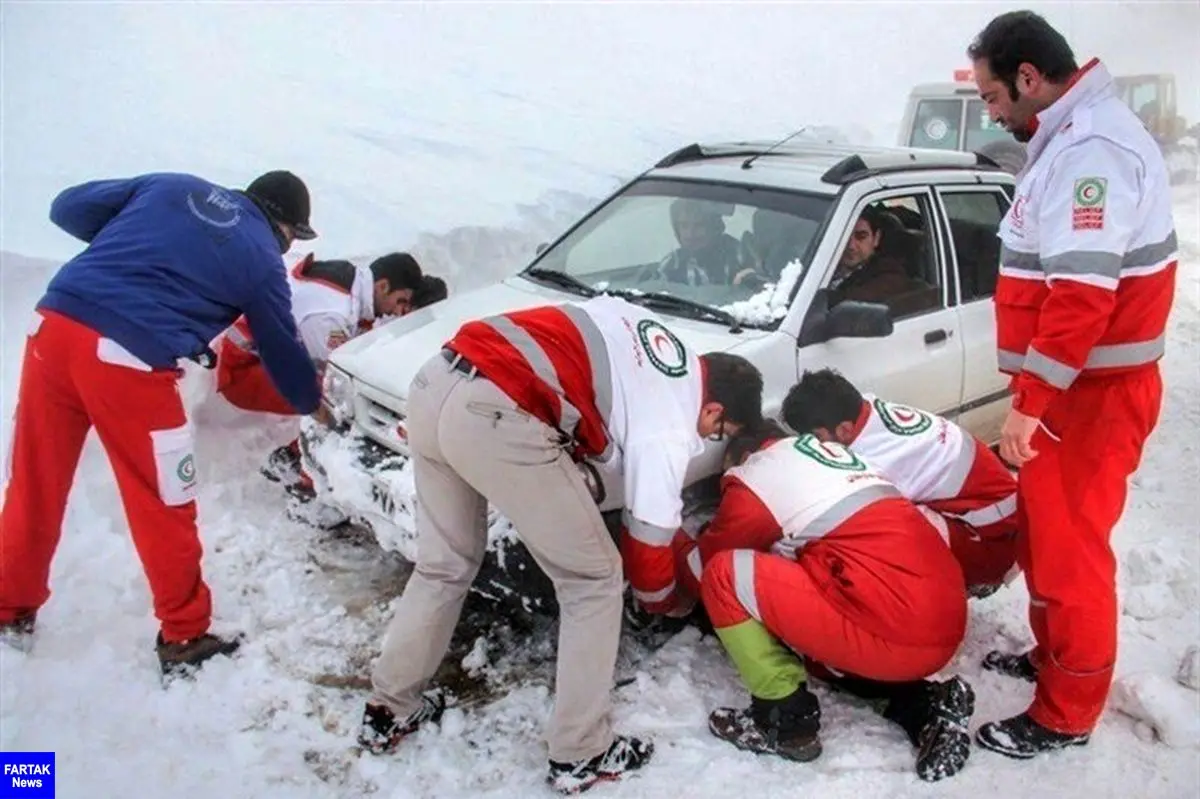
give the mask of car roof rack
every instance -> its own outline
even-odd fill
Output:
[[[759,141],[715,144],[692,143],[670,153],[655,163],[655,168],[667,168],[686,163],[720,158],[743,157],[786,157],[843,156],[821,176],[823,182],[839,185],[875,175],[923,169],[974,169],[1003,170],[997,162],[981,153],[946,150],[860,146],[806,141],[779,146],[772,142]]]
[[[896,150],[891,152],[876,154],[867,157],[857,154],[846,157],[831,167],[822,175],[821,181],[836,185],[841,185],[868,177],[924,169],[973,170],[982,169],[1003,171],[1002,167],[994,160],[986,155],[971,151],[915,150]]]

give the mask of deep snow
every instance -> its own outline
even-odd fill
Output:
[[[314,531],[283,517],[284,494],[257,474],[258,464],[289,430],[208,401],[199,410],[200,515],[219,628],[248,631],[250,640],[237,660],[213,662],[193,683],[162,690],[157,681],[148,593],[124,524],[110,469],[93,438],[88,442],[52,577],[55,594],[41,616],[36,648],[30,655],[0,650],[0,746],[7,750],[56,750],[60,796],[294,797],[524,795],[539,789],[545,750],[539,735],[551,701],[544,683],[520,688],[492,706],[449,714],[441,729],[424,732],[392,758],[347,757],[361,709],[362,694],[312,684],[319,675],[365,674],[384,620],[390,563],[334,563],[313,545]],[[722,796],[751,783],[759,795],[880,796],[1193,796],[1200,779],[1198,693],[1174,680],[1189,646],[1200,644],[1196,484],[1200,484],[1200,409],[1194,399],[1200,389],[1200,204],[1194,187],[1180,191],[1176,214],[1185,254],[1166,363],[1167,403],[1115,537],[1121,561],[1121,650],[1111,708],[1089,747],[1022,764],[976,750],[966,771],[936,787],[919,783],[912,772],[912,753],[900,732],[839,696],[824,699],[826,754],[805,767],[741,754],[707,734],[704,718],[717,703],[744,701],[744,694],[715,641],[686,630],[635,669],[636,682],[616,692],[619,727],[655,737],[659,749],[652,764],[639,778],[602,790],[613,797]],[[1025,646],[1024,590],[1020,582],[974,605],[968,638],[950,668],[972,680],[980,699],[974,724],[1022,709],[1032,689],[979,670],[978,661],[988,648]],[[5,281],[4,381],[10,402],[23,319],[53,265],[5,256],[6,275],[22,274],[24,281]],[[475,651],[467,665],[495,662],[496,653]]]

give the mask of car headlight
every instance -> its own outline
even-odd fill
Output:
[[[347,424],[354,419],[354,391],[352,379],[349,374],[331,364],[327,364],[323,375],[322,392],[322,400],[329,409],[337,425]]]

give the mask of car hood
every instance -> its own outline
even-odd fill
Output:
[[[581,296],[542,286],[517,275],[500,282],[451,296],[444,300],[377,327],[337,348],[329,359],[333,365],[347,372],[356,380],[394,397],[405,399],[412,379],[427,359],[440,350],[465,322],[491,315],[542,305],[581,300]],[[659,313],[672,330],[690,347],[700,353],[719,350],[728,350],[769,334],[769,331],[746,329],[736,335],[730,334],[723,325]]]

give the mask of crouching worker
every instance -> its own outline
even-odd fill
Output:
[[[748,709],[718,708],[708,718],[711,732],[739,748],[805,762],[820,756],[820,706],[809,686],[804,657],[821,665],[841,688],[876,702],[885,717],[901,726],[918,750],[916,768],[921,779],[933,781],[956,773],[966,764],[970,743],[967,728],[975,698],[969,684],[957,677],[940,683],[923,679],[947,665],[963,638],[967,618],[965,587],[956,560],[927,518],[892,485],[845,447],[806,435],[794,438],[769,421],[728,445],[720,506],[710,525],[694,541],[681,532],[675,537],[683,589],[694,589],[701,573],[699,595],[717,634],[752,696]]]
[[[988,595],[1016,576],[1017,480],[993,451],[959,426],[935,414],[886,401],[871,394],[861,394],[851,382],[831,368],[814,372],[806,371],[800,382],[791,388],[783,404],[783,420],[794,430],[849,447],[923,510],[943,535],[962,568],[969,594],[979,597]]]
[[[438,720],[445,704],[440,691],[426,687],[444,658],[469,589],[482,564],[487,545],[488,501],[514,524],[517,534],[553,584],[561,616],[554,707],[549,723],[549,784],[560,793],[575,793],[603,780],[615,780],[645,765],[654,750],[650,741],[614,733],[609,710],[623,614],[625,577],[648,612],[670,614],[679,610],[672,540],[682,521],[682,492],[689,462],[704,450],[703,438],[732,435],[761,416],[762,377],[746,359],[726,353],[696,354],[651,313],[622,299],[601,295],[586,301],[521,310],[466,323],[415,375],[408,396],[408,416],[417,509],[418,553],[415,568],[394,613],[372,674],[373,696],[366,705],[358,742],[374,754],[388,753],[418,727]],[[627,513],[620,549],[609,532],[577,463],[592,458],[622,477]]]
[[[364,269],[347,260],[319,261],[310,253],[293,268],[289,275],[294,320],[307,353],[318,370],[322,369],[332,350],[363,330],[369,329],[377,317],[405,314],[413,307],[415,296],[425,288],[424,277],[416,260],[408,253],[394,253],[380,257]],[[226,332],[219,350],[217,373],[217,391],[230,403],[243,410],[284,415],[298,415],[293,407],[280,393],[265,368],[245,318],[241,316]],[[299,441],[293,441],[272,453],[263,472],[270,479],[283,482],[302,494],[311,493],[311,484],[300,472]]]

